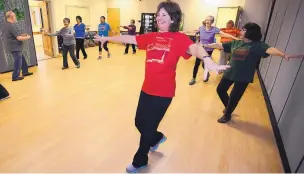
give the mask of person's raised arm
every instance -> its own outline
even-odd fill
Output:
[[[200,46],[200,44],[191,44],[188,49],[187,52],[187,53],[200,59],[204,61],[205,65],[208,70],[215,71],[225,70],[231,67],[228,65],[219,65],[212,60],[210,56],[203,47]]]
[[[106,41],[110,41],[124,43],[133,44],[137,45],[136,37],[135,36],[127,35],[116,36],[110,37],[101,37],[97,35],[96,37],[95,35],[95,40],[98,41],[102,42],[103,44]]]
[[[267,49],[266,52],[266,53],[270,55],[275,56],[281,57],[287,60],[289,60],[291,58],[303,58],[304,56],[304,54],[287,54],[283,52],[276,48],[272,47],[271,47]]]
[[[224,37],[230,38],[236,40],[242,40],[240,38],[236,37],[222,31],[220,31],[219,34]]]
[[[214,43],[210,44],[203,44],[203,47],[217,49],[224,49],[222,43]]]

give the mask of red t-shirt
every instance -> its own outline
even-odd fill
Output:
[[[146,54],[145,77],[142,89],[144,92],[150,95],[164,97],[170,97],[170,98],[175,96],[176,83],[175,79],[176,73],[176,67],[180,56],[184,57],[184,59],[188,59],[192,56],[186,53],[189,47],[193,42],[188,36],[182,33],[178,32],[154,32],[137,36],[136,37],[138,48],[142,50],[146,50]]]

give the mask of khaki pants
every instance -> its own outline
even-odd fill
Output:
[[[231,55],[231,53],[225,53],[224,50],[220,50],[220,56],[219,65],[226,65]]]

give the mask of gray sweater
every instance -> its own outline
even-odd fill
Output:
[[[61,35],[63,38],[63,44],[67,46],[70,46],[75,44],[76,43],[75,38],[75,33],[72,27],[68,27],[70,28],[63,28],[59,31],[53,34],[49,34],[49,36],[57,36]]]

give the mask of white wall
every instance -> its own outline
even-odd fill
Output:
[[[272,0],[247,0],[245,1],[244,10],[242,24],[244,24],[248,22],[254,22],[260,25],[262,30],[262,33],[265,34],[267,26],[267,24],[272,3]]]
[[[184,30],[192,29],[196,29],[200,26],[202,21],[204,20],[207,15],[212,15],[216,17],[217,15],[217,11],[218,7],[235,7],[239,6],[243,7],[246,0],[191,0],[187,1],[183,0],[175,0],[180,6],[182,10],[185,15]],[[121,12],[121,25],[129,24],[130,19],[140,20],[141,13],[155,13],[157,8],[158,4],[164,0],[141,0],[143,1],[135,0],[107,0],[107,8],[120,8]],[[139,23],[137,23],[137,28],[139,31]]]

